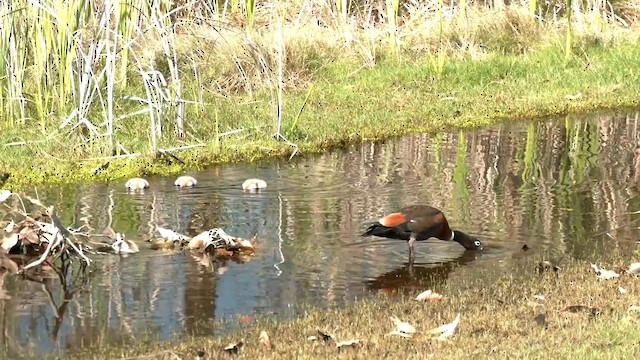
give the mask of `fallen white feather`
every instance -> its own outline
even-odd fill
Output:
[[[437,340],[444,340],[454,334],[460,320],[460,314],[458,313],[456,317],[452,323],[442,325],[437,328],[433,329],[428,333],[432,334],[440,334],[440,335]]]
[[[13,233],[7,237],[5,237],[2,239],[0,247],[5,250],[9,251],[12,248],[18,243],[19,237],[17,233]]]
[[[271,348],[270,338],[269,337],[266,331],[262,330],[259,336],[259,341],[267,348]]]
[[[348,347],[357,345],[361,341],[358,339],[352,339],[354,340],[349,340],[341,341],[336,344],[337,346],[337,348]]]
[[[606,280],[612,279],[620,276],[621,275],[612,270],[601,269],[600,273],[596,276],[599,278]]]
[[[14,221],[13,220],[5,227],[4,231],[8,233],[10,232],[14,229],[15,225],[16,225]]]
[[[632,305],[628,308],[628,312],[636,312],[640,311],[640,306],[636,305]]]
[[[6,200],[12,195],[12,192],[8,190],[0,190],[0,202],[4,202]]]
[[[594,270],[598,278],[606,280],[612,279],[620,276],[621,275],[612,270],[608,270],[603,268],[598,267],[596,264],[591,263],[591,266]]]
[[[432,291],[433,290],[426,290],[418,295],[415,299],[415,300],[420,301],[433,301],[442,300],[443,296],[442,295]]]
[[[620,294],[626,294],[627,292],[627,290],[622,287],[618,287],[618,290]]]
[[[384,335],[387,336],[399,336],[405,338],[411,338],[412,336],[412,335],[407,333],[396,330],[394,330],[390,332]]]
[[[629,265],[629,269],[626,271],[631,274],[636,275],[640,274],[640,262],[636,262]]]
[[[403,333],[407,334],[411,334],[416,333],[416,329],[413,326],[406,322],[401,321],[397,316],[394,315],[390,318],[396,327],[396,330]]]

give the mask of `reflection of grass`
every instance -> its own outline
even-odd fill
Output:
[[[453,174],[453,180],[455,184],[453,191],[453,198],[455,199],[456,207],[460,207],[460,212],[464,217],[468,217],[470,214],[469,208],[470,198],[470,191],[469,191],[467,178],[469,175],[469,168],[467,162],[467,142],[463,132],[459,132],[458,137],[458,143],[456,157],[456,162]]]
[[[523,186],[530,185],[530,183],[534,182],[537,177],[539,169],[538,159],[541,149],[538,145],[538,140],[539,138],[537,129],[541,124],[531,123],[528,128],[526,145],[524,153],[523,169],[522,174]]]
[[[640,322],[640,316],[628,312],[630,305],[636,304],[637,294],[640,290],[640,282],[628,275],[612,281],[598,280],[587,262],[568,262],[557,275],[553,273],[538,274],[534,271],[535,261],[522,257],[497,275],[493,269],[484,271],[460,269],[461,277],[436,290],[446,296],[445,301],[432,303],[418,303],[410,299],[420,291],[412,292],[411,297],[389,298],[382,297],[361,301],[344,309],[310,310],[305,317],[281,322],[266,319],[260,320],[252,327],[231,335],[200,338],[185,338],[170,343],[150,344],[123,347],[101,348],[99,352],[86,352],[72,357],[82,359],[149,356],[174,353],[182,358],[194,357],[196,350],[203,349],[210,359],[224,356],[222,348],[229,343],[243,339],[245,343],[239,358],[333,358],[337,356],[348,358],[424,358],[430,355],[440,358],[523,358],[599,358],[606,355],[618,358],[637,358],[640,352],[636,344],[640,341],[640,334],[636,330]],[[357,338],[363,343],[359,349],[338,352],[334,343],[319,343],[306,340],[307,336],[315,334],[317,328],[335,334],[338,340]],[[432,340],[422,332],[452,320],[460,312],[462,319],[454,337],[445,342]],[[393,313],[418,328],[418,333],[412,340],[383,336],[393,328],[389,318]],[[260,330],[267,330],[275,349],[267,350],[258,342]],[[598,311],[594,314],[589,311],[571,313],[560,311],[569,305],[585,305]],[[545,314],[547,329],[537,324],[535,318],[539,314]],[[533,295],[545,295],[546,301],[535,300]],[[622,286],[629,294],[621,295],[617,287]],[[628,260],[613,260],[617,264],[628,264]]]

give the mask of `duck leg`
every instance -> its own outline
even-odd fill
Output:
[[[410,238],[409,242],[408,240],[409,252],[409,264],[412,265],[413,265],[414,259],[415,257],[414,244],[416,240],[414,236],[412,235]]]

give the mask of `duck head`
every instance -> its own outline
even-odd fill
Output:
[[[483,245],[481,241],[477,238],[469,235],[460,231],[454,230],[454,236],[453,240],[457,241],[459,243],[468,250],[476,250],[478,251],[483,250]]]

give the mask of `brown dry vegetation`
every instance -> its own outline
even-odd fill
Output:
[[[360,7],[354,7],[346,22],[340,20],[330,3],[322,1],[294,1],[280,5],[270,4],[258,7],[253,32],[244,32],[245,23],[240,14],[226,18],[224,23],[203,19],[204,14],[195,11],[177,23],[179,31],[178,51],[182,56],[182,64],[185,69],[196,68],[204,84],[214,84],[215,90],[230,94],[250,92],[274,86],[274,74],[266,73],[277,68],[276,54],[280,35],[285,49],[285,87],[292,92],[306,89],[313,81],[315,72],[336,61],[351,63],[355,69],[373,67],[381,61],[394,59],[402,62],[433,61],[439,52],[446,54],[446,60],[487,61],[503,55],[523,55],[545,46],[563,46],[566,34],[565,3],[560,1],[546,4],[544,18],[532,16],[526,4],[492,4],[470,2],[463,17],[459,4],[444,4],[441,22],[437,1],[406,1],[401,11],[397,32],[400,51],[397,55],[391,53],[391,37],[383,1],[368,1]],[[586,2],[576,7],[572,27],[577,53],[590,46],[613,46],[621,42],[637,41],[640,36],[636,14],[640,4],[630,1],[614,3],[605,9],[592,2]],[[148,59],[160,67],[162,54],[152,35],[144,41]]]
[[[92,352],[71,353],[69,357],[86,359],[107,358],[181,359],[195,358],[199,352],[206,359],[227,358],[252,359],[391,358],[415,359],[440,358],[636,358],[640,355],[638,327],[640,315],[632,306],[639,304],[640,280],[632,275],[624,274],[614,280],[602,280],[596,277],[588,262],[571,260],[561,264],[562,269],[557,272],[550,270],[538,272],[539,259],[526,257],[524,252],[521,258],[509,263],[498,263],[494,269],[474,270],[463,268],[441,288],[433,289],[446,296],[443,301],[420,303],[412,299],[421,291],[391,297],[381,296],[357,302],[342,309],[310,309],[304,317],[278,322],[265,318],[226,336],[179,339],[168,343],[142,342],[130,346],[101,349],[99,354]],[[459,312],[462,319],[454,336],[445,341],[435,339],[428,331],[453,320]],[[390,319],[393,314],[417,328],[417,334],[409,339],[387,335],[394,327]],[[605,267],[617,269],[626,268],[633,257],[620,252],[612,255]],[[333,335],[335,339],[327,341],[311,341],[306,338],[319,330]],[[336,348],[336,341],[359,339],[361,343],[354,348]],[[244,343],[237,355],[226,354],[223,347],[239,341]],[[266,348],[259,340],[259,333],[264,330],[269,334],[272,349]],[[537,299],[537,295],[544,295],[544,300]],[[627,291],[623,295],[618,287]]]

